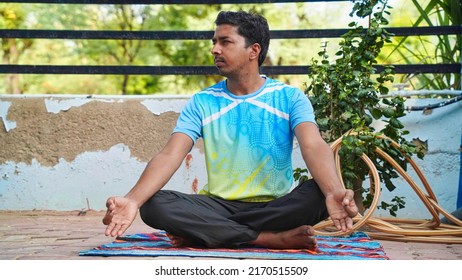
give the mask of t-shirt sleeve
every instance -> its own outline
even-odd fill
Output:
[[[192,139],[195,144],[198,138],[202,136],[202,115],[200,112],[195,96],[193,96],[186,104],[181,112],[176,125],[172,133],[179,133],[177,132],[183,133],[187,135]]]
[[[291,129],[294,130],[297,125],[303,122],[311,122],[317,125],[315,118],[313,107],[310,101],[306,95],[298,89],[295,89],[292,99],[290,115]]]

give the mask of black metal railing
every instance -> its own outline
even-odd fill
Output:
[[[214,66],[110,66],[100,65],[96,66],[72,65],[24,65],[0,64],[0,73],[5,74],[89,74],[124,75],[208,75],[219,74]],[[213,35],[213,31],[106,31],[100,30],[96,31],[90,30],[34,30],[12,29],[0,29],[0,38],[57,39],[124,40],[209,40]],[[181,5],[202,4],[231,4],[313,2],[343,2],[349,0],[324,0],[294,1],[286,0],[282,1],[266,0],[175,0],[166,1],[136,0],[131,1],[125,0],[44,0],[26,1],[15,0],[2,2],[21,3],[74,4],[146,4],[155,5],[162,4],[166,5],[177,4]],[[308,29],[304,30],[271,30],[271,39],[300,39],[323,38],[337,38],[346,33],[349,29]],[[387,28],[388,31],[396,36],[423,36],[458,35],[462,34],[462,26],[438,26],[436,27],[407,27]],[[435,73],[461,73],[461,63],[454,64],[393,64],[396,74]],[[268,75],[304,75],[309,73],[309,65],[295,66],[263,66],[261,71]],[[383,65],[377,65],[377,71],[383,69]]]

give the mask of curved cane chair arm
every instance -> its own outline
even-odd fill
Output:
[[[323,231],[320,229],[333,226],[333,222],[329,220],[324,221],[318,224],[313,227],[317,235],[332,236],[341,235],[345,235],[350,234],[365,225],[369,218],[371,217],[379,202],[381,192],[380,183],[380,178],[377,170],[374,164],[368,156],[363,153],[360,157],[366,164],[370,168],[371,179],[370,183],[371,185],[371,189],[375,189],[373,200],[371,204],[370,210],[362,217],[359,213],[353,220],[354,222],[353,227],[345,232],[341,231]],[[343,187],[345,188],[343,180],[341,175],[340,162],[340,158],[338,154],[341,144],[341,139],[334,142],[331,146],[334,152],[334,157],[336,161],[337,172],[340,179]]]
[[[339,231],[333,226],[333,222],[329,220],[323,221],[313,226],[317,235],[327,235],[332,236],[347,235],[360,229],[364,230],[370,237],[378,239],[397,241],[405,241],[439,243],[453,243],[462,244],[462,221],[446,211],[438,204],[437,199],[427,180],[415,162],[409,157],[405,156],[406,161],[408,162],[416,173],[424,188],[421,188],[393,158],[378,147],[375,151],[382,159],[386,161],[401,175],[423,203],[431,215],[432,219],[425,219],[381,218],[373,217],[374,210],[376,209],[380,199],[381,191],[381,186],[379,174],[374,164],[368,156],[364,154],[360,156],[370,170],[370,191],[373,199],[370,207],[363,216],[358,214],[353,220],[353,228],[345,232]],[[339,152],[343,136],[330,144],[334,154],[337,172],[344,188],[344,183],[341,174]],[[379,138],[389,141],[395,147],[399,149],[401,148],[399,144],[385,136],[376,136]],[[441,224],[440,214],[450,220],[454,225]]]

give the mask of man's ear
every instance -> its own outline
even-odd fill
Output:
[[[257,43],[255,43],[250,46],[251,48],[250,56],[249,57],[251,60],[256,59],[258,60],[259,59],[259,55],[261,51],[261,46]]]

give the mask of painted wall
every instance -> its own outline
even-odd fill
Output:
[[[81,210],[86,209],[103,210],[107,196],[124,195],[135,183],[149,159],[161,149],[166,142],[175,124],[180,111],[189,97],[185,96],[164,96],[132,97],[110,96],[105,97],[59,96],[25,96],[17,97],[2,95],[0,101],[0,210]],[[411,131],[410,138],[418,138],[427,143],[429,152],[423,161],[417,160],[445,209],[452,211],[456,209],[460,168],[460,153],[459,148],[462,131],[462,101],[433,111],[427,114],[420,112],[411,112],[404,119],[405,127]],[[194,194],[206,181],[202,142],[198,142],[166,187]],[[404,185],[393,192],[384,194],[385,199],[397,195],[407,197],[406,209],[400,211],[400,216],[419,218],[427,217],[408,186]],[[296,144],[293,155],[295,167],[304,167]],[[418,104],[434,104],[435,100],[423,99]],[[416,100],[410,100],[408,105],[415,104]]]
[[[401,119],[410,134],[405,137],[409,140],[418,139],[418,142],[424,142],[428,150],[423,160],[417,158],[413,158],[425,176],[436,196],[440,205],[447,211],[452,212],[457,209],[457,204],[458,196],[462,196],[459,189],[460,168],[461,164],[460,159],[461,150],[460,150],[462,131],[462,102],[458,102],[447,106],[428,111],[415,111],[409,112],[406,116]],[[403,179],[397,180],[398,188],[392,192],[384,189],[382,198],[389,201],[393,196],[404,196],[406,199],[406,205],[401,215],[405,215],[409,217],[424,218],[429,218],[431,217],[421,201],[407,183]],[[409,99],[405,102],[407,106],[425,106],[431,104],[436,104],[442,101],[441,99]],[[408,172],[412,176],[414,181],[423,188],[423,186],[415,173],[410,166]],[[380,211],[377,212],[386,215],[388,214]]]

